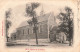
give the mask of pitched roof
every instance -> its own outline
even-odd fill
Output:
[[[46,13],[48,14],[43,14],[45,15],[40,16],[36,19],[38,19],[38,22],[40,22],[44,21],[49,20],[50,24],[49,22],[49,25],[53,23],[54,19],[54,14],[52,13]],[[25,21],[21,23],[19,27],[27,26],[28,25],[27,21]]]
[[[27,21],[23,21],[19,26],[20,27],[27,26],[28,25]]]

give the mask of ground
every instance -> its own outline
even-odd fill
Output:
[[[16,40],[15,42],[15,40],[8,42],[7,43],[8,46],[38,46],[43,47],[41,46],[52,47],[58,47],[65,46],[69,46],[69,43],[63,43],[63,44],[55,41],[53,42],[49,42],[48,39],[38,39],[38,45],[36,45],[36,39],[31,39],[29,40]]]

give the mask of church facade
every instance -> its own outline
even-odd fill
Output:
[[[38,17],[38,22],[37,27],[38,27],[37,31],[37,35],[38,39],[49,39],[49,34],[50,32],[49,31],[51,27],[55,26],[56,22],[56,20],[53,14],[54,13],[47,13],[49,14],[45,14],[43,15]],[[33,27],[29,25],[25,25],[27,26],[23,26],[16,29],[16,34],[15,32],[16,40],[30,39],[35,39],[36,38],[33,30]]]

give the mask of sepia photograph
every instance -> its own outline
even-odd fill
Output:
[[[65,5],[67,6],[59,6],[52,4],[49,5],[44,3],[34,2],[29,2],[31,3],[27,3],[14,7],[15,8],[11,8],[11,7],[6,10],[5,13],[5,27],[6,33],[5,31],[6,35],[5,33],[6,39],[6,46],[10,47],[13,46],[38,46],[43,47],[41,46],[49,47],[47,46],[51,47],[49,46],[53,47],[58,46],[62,47],[67,46],[72,46],[74,42],[73,43],[74,29],[74,20],[73,22],[74,17],[74,13],[73,9],[69,6]],[[17,27],[14,27],[15,26]]]

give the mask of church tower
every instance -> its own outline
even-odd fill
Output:
[[[42,4],[42,10],[41,8],[40,16],[43,16],[44,15],[44,11],[43,6]]]

